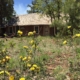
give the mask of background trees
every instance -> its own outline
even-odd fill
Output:
[[[74,29],[79,30],[80,28],[80,0],[33,0],[32,4],[30,5],[32,6],[28,6],[32,9],[28,11],[32,13],[34,12],[38,12],[44,14],[45,14],[51,18],[51,22],[52,22],[54,27],[54,25],[59,28],[59,30],[65,31],[66,30],[67,33],[67,29],[65,29],[63,29],[67,27],[64,27],[70,25],[71,27],[70,32],[73,36],[73,33]],[[62,33],[64,34],[63,31]],[[34,1],[34,5],[33,3]],[[66,25],[65,23],[66,21]]]
[[[59,20],[60,16],[60,15],[62,7],[61,4],[62,6],[62,0],[33,0],[31,5],[27,6],[31,8],[32,9],[27,12],[29,13],[33,13],[37,12],[45,14],[51,18],[51,22],[53,18],[54,20],[56,16]]]
[[[13,0],[0,0],[0,27],[3,27],[8,20],[10,19],[13,14],[14,11],[13,6],[14,3]]]
[[[8,22],[11,18],[12,16],[14,11],[13,7],[14,1],[12,0],[0,0],[0,33],[2,36],[5,32],[5,28],[4,28]]]

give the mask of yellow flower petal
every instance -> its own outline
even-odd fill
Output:
[[[10,75],[9,78],[9,80],[14,80],[14,76],[12,75]]]
[[[34,35],[33,32],[29,32],[28,35],[29,36],[33,36]]]
[[[27,67],[31,67],[31,64],[27,63]]]
[[[31,66],[30,71],[34,71],[35,69],[36,68],[32,67]]]
[[[66,27],[69,29],[72,27],[70,26]]]
[[[25,78],[23,77],[18,80],[25,80]]]
[[[63,44],[67,44],[67,43],[66,39],[63,43]]]

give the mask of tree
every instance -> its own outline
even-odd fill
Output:
[[[73,30],[75,29],[79,30],[80,28],[80,0],[66,0],[64,8],[64,14],[65,14],[69,15],[68,20],[68,25],[71,25],[72,26],[70,30],[72,35],[73,35]]]
[[[74,13],[75,14],[71,13],[70,16],[72,16],[72,23],[74,27],[74,28],[79,29],[80,29],[80,0],[75,0],[74,3],[74,7],[70,9],[72,13],[73,11]]]
[[[29,7],[30,7],[31,10],[27,10],[28,13],[35,13],[40,11],[36,10],[35,6],[37,2],[36,0],[33,0],[31,5],[26,6]]]
[[[32,13],[37,12],[44,14],[45,14],[51,18],[51,23],[54,18],[55,20],[55,17],[59,19],[60,17],[61,11],[62,13],[62,8],[63,0],[33,0],[31,5],[28,6],[32,9],[28,11],[28,13]]]
[[[12,16],[14,11],[13,7],[14,1],[12,0],[0,0],[0,28],[2,32],[3,35],[5,32],[4,27],[8,21],[9,20],[10,20]]]
[[[54,25],[56,22],[56,25],[61,23],[60,22],[64,23],[61,21],[66,21],[66,24],[62,24],[61,27],[61,29],[60,26],[56,26],[57,27],[62,30],[62,28],[66,28],[64,27],[68,25],[72,26],[70,30],[71,34],[73,34],[73,29],[75,29],[79,30],[80,28],[80,0],[33,0],[34,4],[31,4],[31,10],[29,10],[32,14],[34,12],[38,12],[44,14],[45,14],[50,17],[52,23],[52,20]],[[55,34],[55,31],[54,32]]]
[[[49,18],[50,16],[51,22],[56,19],[60,20],[61,14],[62,12],[63,0],[34,0],[34,2],[33,0],[34,4],[31,4],[30,8],[32,9],[28,11],[32,13],[33,13],[33,11],[41,13],[47,15]],[[56,34],[55,29],[55,25],[54,28],[54,34]],[[56,27],[57,27],[57,26],[56,25]]]

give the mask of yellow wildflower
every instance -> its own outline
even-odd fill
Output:
[[[23,48],[28,49],[28,46],[23,46]]]
[[[33,67],[37,68],[38,67],[35,63],[33,66]]]
[[[18,32],[17,32],[20,37],[23,33],[22,31],[18,30]]]
[[[0,71],[0,75],[4,73],[4,71]]]
[[[32,67],[31,66],[30,71],[34,71],[35,69],[36,68]]]
[[[29,36],[33,36],[34,35],[33,32],[29,32],[28,35]]]
[[[69,29],[72,27],[70,26],[66,27]]]
[[[30,44],[33,44],[34,42],[34,40],[32,40],[31,39]]]
[[[25,61],[27,58],[28,57],[25,57],[21,60]]]
[[[80,34],[76,34],[71,38],[80,37]]]
[[[20,31],[19,29],[17,33],[18,33],[19,35]]]
[[[33,34],[36,34],[36,31],[33,31]]]
[[[74,36],[79,37],[80,37],[80,34],[77,34]]]
[[[6,59],[9,60],[11,58],[8,56],[6,56]]]
[[[28,61],[32,60],[31,59],[31,56],[28,56]]]
[[[67,43],[66,39],[64,42],[63,40],[63,44],[67,44]]]
[[[1,61],[5,62],[7,60],[4,59]]]
[[[10,75],[9,78],[9,80],[14,80],[14,76],[12,75]]]
[[[27,67],[31,67],[31,64],[27,63]]]
[[[18,80],[25,80],[25,78],[23,77]]]
[[[35,71],[39,72],[40,71],[40,67],[38,67],[35,63],[32,67],[36,68],[35,69]]]
[[[9,75],[11,74],[7,71],[4,72],[8,75]]]
[[[9,75],[11,74],[7,71],[0,71],[0,75],[1,74],[7,73],[5,74]]]

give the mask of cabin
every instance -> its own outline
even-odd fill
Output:
[[[9,35],[15,34],[16,35],[18,30],[19,30],[23,31],[23,35],[26,36],[28,35],[28,32],[33,31],[35,30],[38,35],[45,36],[53,36],[54,34],[54,28],[49,25],[51,25],[51,21],[50,18],[45,15],[44,15],[37,13],[29,13],[31,14],[20,15],[16,17],[16,20],[14,20],[14,19],[10,21],[8,26],[6,28],[6,33]]]

